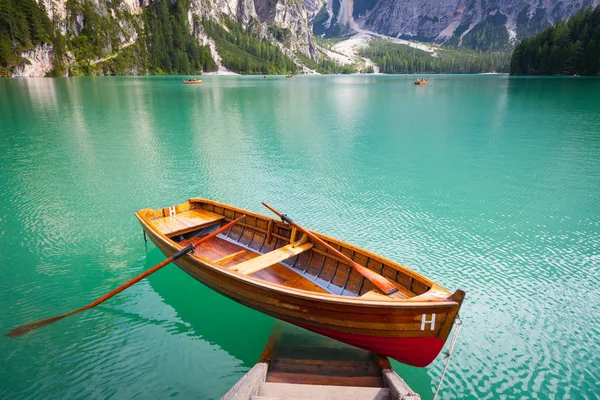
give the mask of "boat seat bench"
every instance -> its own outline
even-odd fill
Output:
[[[249,275],[269,267],[308,250],[313,247],[313,243],[305,243],[300,245],[292,244],[285,246],[246,261],[239,263],[228,268],[230,270],[238,272],[245,275]]]
[[[169,216],[157,218],[150,220],[150,223],[166,236],[171,237],[184,234],[190,232],[209,226],[224,219],[224,216],[200,209],[193,209]]]

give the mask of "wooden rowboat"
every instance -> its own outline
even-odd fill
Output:
[[[428,80],[422,79],[418,79],[420,80],[414,81],[415,86],[416,85],[424,85],[428,84]]]
[[[182,83],[185,84],[202,84],[202,80],[183,80]]]
[[[319,233],[308,231],[316,240],[301,234],[299,229],[283,221],[206,199],[192,198],[184,203],[166,208],[141,210],[136,213],[145,233],[165,255],[170,256],[231,220],[246,215],[244,220],[198,247],[193,252],[178,259],[175,263],[187,273],[210,288],[242,304],[271,316],[351,345],[389,357],[410,365],[422,367],[432,362],[441,350],[450,332],[465,295],[461,289],[451,293],[425,277],[399,264],[368,251]],[[387,296],[342,258],[347,256],[354,262],[388,279],[398,291]],[[333,246],[338,256],[318,242]]]

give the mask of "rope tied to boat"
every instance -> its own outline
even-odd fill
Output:
[[[449,348],[443,358],[447,360],[444,368],[436,391],[433,400],[436,400],[444,379],[446,371],[447,371],[452,353],[453,353],[454,347],[463,322],[458,314],[455,323],[457,327],[455,331]]]

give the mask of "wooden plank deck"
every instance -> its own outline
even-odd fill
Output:
[[[309,399],[350,400],[416,400],[420,399],[392,369],[387,358],[349,346],[333,340],[278,321],[275,326],[259,361],[222,399],[227,400],[305,400]]]
[[[213,224],[223,219],[223,216],[201,209],[193,209],[170,216],[158,218],[151,220],[150,223],[166,236],[170,237],[183,234],[194,231]]]

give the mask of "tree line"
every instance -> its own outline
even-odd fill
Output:
[[[53,45],[54,55],[54,70],[49,75],[54,76],[61,76],[69,69],[71,75],[126,74],[133,69],[143,73],[189,74],[216,70],[217,66],[211,56],[209,47],[200,45],[195,37],[191,34],[187,17],[189,6],[189,0],[170,2],[158,0],[143,9],[143,28],[138,22],[134,21],[139,39],[135,44],[120,52],[121,37],[126,34],[118,23],[120,19],[133,20],[133,16],[123,14],[115,1],[103,1],[102,4],[110,11],[103,15],[99,13],[97,4],[89,0],[67,0],[67,30],[64,36],[51,20],[43,4],[33,0],[0,0],[0,76],[10,76],[23,59],[21,55],[24,51],[44,43]],[[94,64],[89,61],[108,56],[107,50],[114,52],[119,52],[118,56],[102,63]],[[84,22],[80,32],[76,33],[74,29],[79,15]],[[75,63],[67,67],[67,52],[72,53]]]
[[[515,49],[512,55],[510,65],[510,73],[516,75],[598,75],[600,71],[600,6],[593,9],[585,9],[572,16],[570,19],[561,21],[535,36],[523,40]]]
[[[22,52],[35,46],[45,43],[50,44],[53,38],[53,33],[52,24],[44,7],[43,4],[39,4],[34,0],[0,0],[0,76],[9,76],[14,68],[22,61],[21,54]]]
[[[374,39],[369,42],[369,46],[360,51],[360,55],[370,59],[377,64],[383,73],[398,74],[450,73],[452,74],[494,72],[508,72],[510,54],[506,52],[485,52],[466,49],[442,48],[436,50],[437,57],[428,52],[392,42],[384,39]]]
[[[207,35],[213,38],[222,61],[223,65],[232,70],[242,74],[288,74],[297,72],[296,64],[277,47],[272,44],[267,38],[260,35],[260,24],[256,21],[251,21],[246,28],[230,20],[223,16],[223,22],[229,30],[224,29],[221,25],[209,19],[204,19],[203,24]]]
[[[144,9],[144,22],[149,69],[153,73],[165,73],[170,74],[175,73],[186,74],[217,70],[217,66],[211,55],[209,46],[201,46],[196,38],[191,35],[187,17],[189,6],[189,0],[182,0],[169,4],[164,0],[154,2]]]

